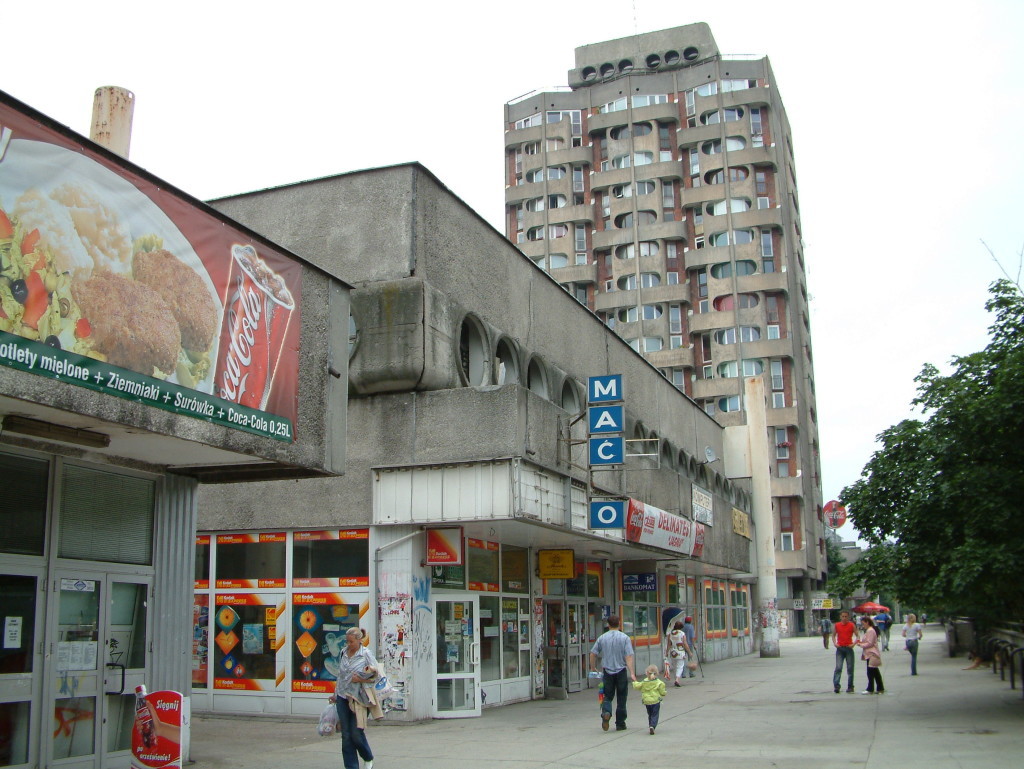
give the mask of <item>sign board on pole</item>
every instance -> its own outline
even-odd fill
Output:
[[[624,432],[624,405],[614,405],[594,406],[588,407],[588,430],[590,434],[619,433]]]
[[[426,552],[425,565],[463,565],[463,527],[444,527],[442,528],[427,528],[426,533]]]
[[[589,439],[589,465],[604,465],[623,464],[625,453],[625,440],[622,435],[614,436],[598,437]]]
[[[589,528],[594,529],[623,529],[626,525],[626,500],[621,500],[590,501]]]
[[[847,510],[842,504],[832,499],[823,506],[823,511],[826,523],[830,528],[835,529],[839,528],[844,525],[847,519]]]
[[[547,549],[537,551],[538,559],[538,570],[540,579],[573,579],[575,575],[575,568],[574,551],[570,549]]]
[[[624,401],[622,386],[622,374],[588,377],[588,404],[607,402],[610,403]]]

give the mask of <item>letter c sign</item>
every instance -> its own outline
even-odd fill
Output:
[[[625,528],[626,514],[626,502],[622,500],[606,500],[602,501],[591,501],[589,513],[589,529],[620,529]]]

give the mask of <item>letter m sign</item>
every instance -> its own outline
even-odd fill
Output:
[[[623,400],[622,383],[622,375],[608,375],[604,376],[597,376],[588,378],[588,403],[616,402]]]

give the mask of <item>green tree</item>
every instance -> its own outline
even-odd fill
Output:
[[[849,508],[852,521],[871,546],[860,561],[846,569],[835,589],[865,580],[869,590],[896,597],[907,604],[942,613],[974,616],[983,626],[999,619],[1024,619],[1024,518],[1019,511],[1024,491],[1024,298],[1016,284],[1002,279],[991,286],[986,309],[995,315],[989,345],[980,352],[952,359],[953,372],[945,376],[929,363],[917,378],[918,394],[912,404],[923,409],[925,419],[907,419],[878,435],[881,446],[866,465],[859,480],[844,489],[839,497]]]

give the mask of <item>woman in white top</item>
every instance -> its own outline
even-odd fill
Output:
[[[906,649],[911,653],[911,675],[917,675],[917,668],[916,664],[919,645],[919,641],[923,636],[924,625],[917,623],[915,614],[908,614],[902,634],[906,639]]]

